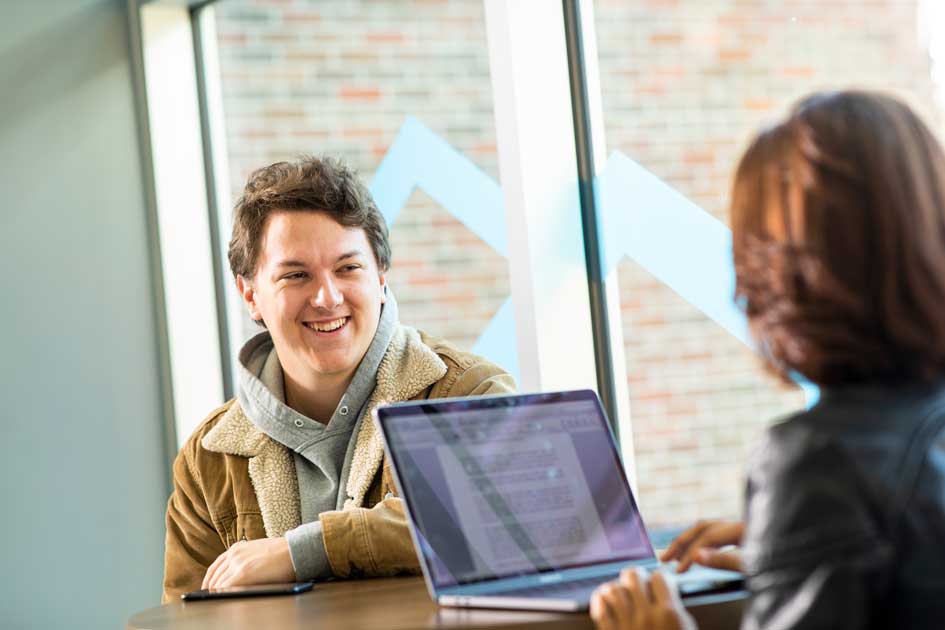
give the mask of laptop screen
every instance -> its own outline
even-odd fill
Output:
[[[581,391],[495,397],[398,405],[378,409],[378,415],[431,579],[439,587],[610,562],[640,560],[654,556],[595,392]]]

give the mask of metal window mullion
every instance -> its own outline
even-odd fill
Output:
[[[596,374],[599,394],[616,439],[619,441],[619,417],[614,376],[607,302],[605,268],[597,210],[595,159],[588,102],[580,6],[578,0],[562,0],[568,61],[568,72],[571,90],[572,111],[578,172],[578,181],[589,297],[589,305],[592,323]]]
[[[210,129],[210,110],[207,91],[207,72],[204,61],[205,40],[199,13],[207,8],[209,3],[203,3],[190,10],[193,38],[201,135],[206,185],[207,204],[212,256],[212,262],[220,356],[221,375],[224,398],[229,399],[235,395],[235,389],[231,355],[229,322],[226,299],[226,293],[229,286],[229,276],[221,258],[223,248],[218,211],[219,205],[215,175],[214,150],[212,135]]]

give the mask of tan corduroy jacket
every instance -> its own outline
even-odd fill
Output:
[[[282,536],[301,524],[298,482],[291,452],[255,427],[233,399],[211,413],[184,445],[174,463],[174,488],[168,503],[163,603],[179,598],[183,592],[199,589],[208,566],[232,544],[240,540]],[[396,493],[382,443],[370,413],[380,404],[405,400],[506,393],[514,391],[514,379],[497,366],[411,328],[399,326],[377,371],[377,384],[365,409],[346,485],[347,497],[343,509],[320,514],[328,560],[335,577],[382,576],[419,571],[419,567],[400,499],[387,493]]]

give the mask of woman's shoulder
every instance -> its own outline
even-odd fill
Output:
[[[873,519],[895,518],[893,513],[902,507],[914,489],[932,478],[945,482],[945,465],[935,463],[945,461],[945,397],[928,389],[921,394],[909,391],[893,393],[857,392],[826,396],[816,407],[786,416],[765,430],[750,459],[747,494],[749,516],[770,532],[795,531],[809,525],[820,531],[816,524],[836,519],[835,533],[842,536],[845,523],[863,525]],[[935,449],[943,452],[941,457],[930,456]]]
[[[920,458],[931,448],[935,447],[936,438],[945,434],[945,387],[936,385],[897,387],[860,387],[825,391],[820,401],[814,407],[788,415],[772,424],[763,434],[753,458],[753,464],[775,472],[799,467],[806,468],[820,460],[832,461],[836,467],[848,463],[868,475],[893,477],[906,460]]]

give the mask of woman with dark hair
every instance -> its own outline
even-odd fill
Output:
[[[680,570],[695,562],[744,569],[750,593],[743,628],[942,628],[945,621],[945,152],[929,130],[907,106],[886,95],[864,92],[816,93],[797,104],[783,122],[757,135],[735,172],[731,209],[737,302],[744,308],[757,346],[769,370],[787,381],[799,375],[822,387],[822,399],[812,408],[784,419],[768,429],[750,464],[744,523],[705,522],[684,533],[664,552],[663,560],[678,559]],[[601,587],[592,599],[591,614],[600,629],[696,627],[665,578],[626,572],[619,581]],[[728,544],[741,544],[740,552],[718,551]]]

